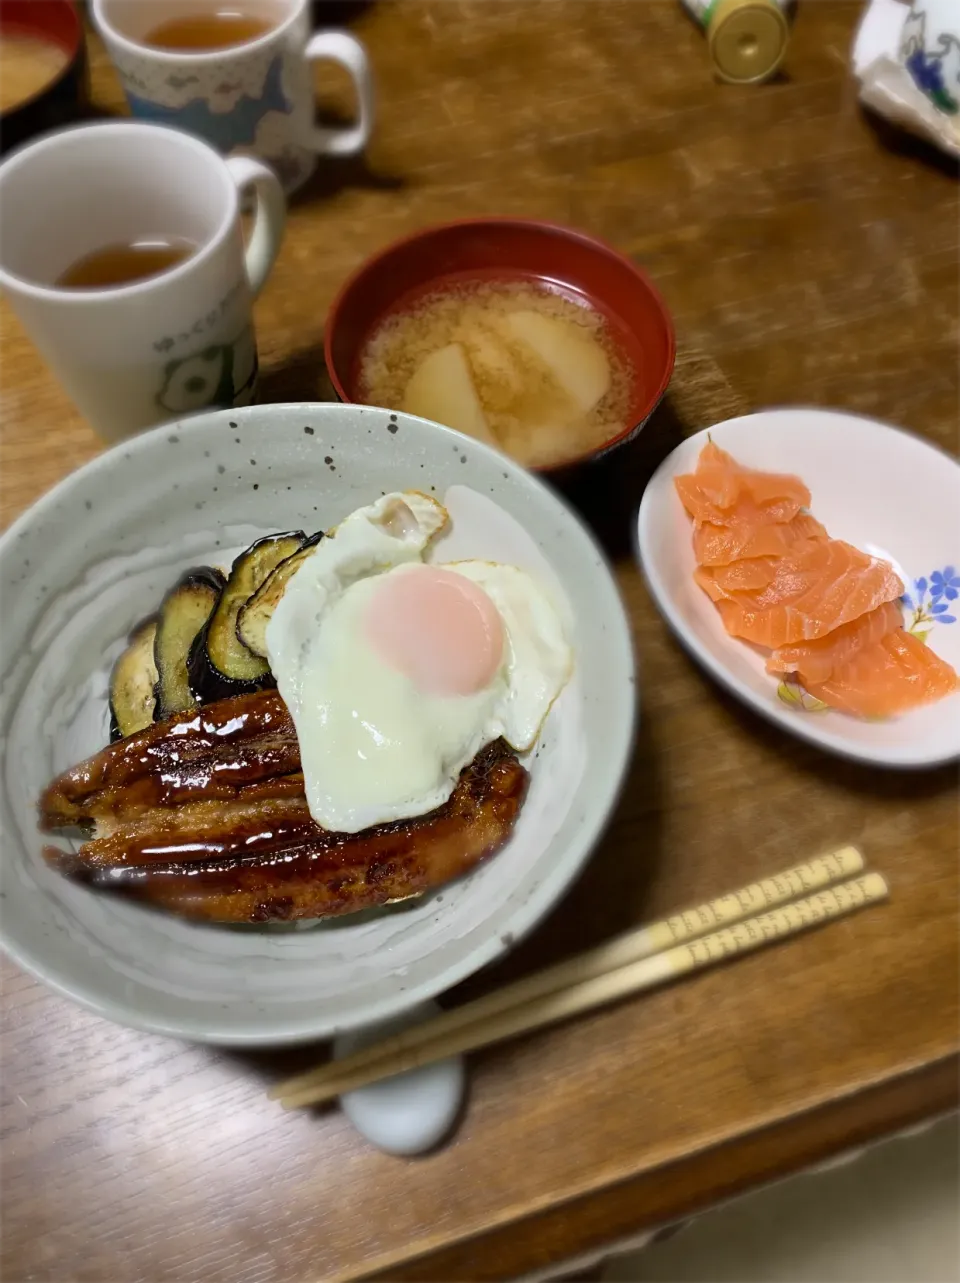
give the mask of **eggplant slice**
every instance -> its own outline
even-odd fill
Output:
[[[139,622],[129,635],[128,645],[115,664],[110,679],[110,737],[113,742],[142,730],[153,723],[156,703],[155,688],[158,676],[154,655],[154,645],[158,627],[158,615],[153,615]]]
[[[215,608],[225,584],[225,578],[219,570],[211,567],[198,567],[185,572],[166,596],[161,606],[154,650],[154,655],[158,674],[156,718],[161,720],[180,712],[191,711],[199,702],[191,688],[188,669],[188,660],[194,640],[204,627]]]
[[[270,536],[256,542],[237,557],[214,610],[201,633],[194,640],[189,659],[190,687],[202,703],[217,700],[246,691],[251,691],[275,684],[265,659],[252,653],[240,639],[237,632],[238,615],[243,607],[279,564],[299,550],[305,541],[305,534],[300,531]]]
[[[324,536],[323,532],[318,532],[305,541],[300,549],[280,563],[241,608],[237,620],[237,636],[247,649],[263,659],[267,659],[266,628],[293,575],[313,552]]]

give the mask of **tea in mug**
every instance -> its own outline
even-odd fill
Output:
[[[192,14],[166,20],[146,32],[142,43],[164,50],[180,52],[198,52],[225,49],[250,42],[267,33],[277,24],[252,7],[219,7],[212,5]]]
[[[57,287],[65,289],[92,289],[115,288],[160,275],[188,259],[198,248],[189,241],[172,238],[151,238],[141,240],[111,244],[83,255],[67,268],[56,281]]]

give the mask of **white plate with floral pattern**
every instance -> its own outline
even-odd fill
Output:
[[[691,522],[676,495],[674,477],[692,471],[708,436],[747,467],[798,474],[812,491],[811,510],[832,535],[891,562],[907,587],[902,602],[904,626],[960,671],[960,464],[916,436],[859,416],[815,409],[777,409],[737,418],[698,433],[676,448],[661,464],[644,493],[638,517],[638,547],[641,566],[658,607],[685,648],[723,685],[770,721],[828,751],[886,767],[925,768],[960,757],[960,693],[895,719],[865,721],[827,709],[793,680],[779,682],[766,671],[760,651],[726,634],[714,605],[695,583]]]

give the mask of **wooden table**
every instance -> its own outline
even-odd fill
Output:
[[[397,1162],[367,1147],[339,1113],[285,1115],[263,1095],[266,1084],[316,1055],[226,1053],[116,1028],[57,998],[8,964],[3,972],[3,1277],[10,1281],[304,1283],[380,1274],[393,1279],[497,1279],[554,1267],[755,1184],[954,1106],[958,1095],[957,780],[952,769],[903,776],[848,765],[782,735],[721,694],[679,651],[655,612],[628,552],[628,516],[652,467],[678,436],[747,409],[790,402],[840,407],[899,423],[948,448],[957,444],[958,196],[950,166],[861,115],[847,65],[859,4],[802,0],[784,76],[773,86],[737,89],[711,82],[704,40],[675,3],[585,0],[466,3],[408,1],[373,5],[352,16],[377,68],[380,124],[367,163],[329,167],[293,209],[287,242],[257,312],[266,400],[324,396],[320,350],[325,310],[342,276],[392,237],[441,219],[492,212],[553,218],[600,234],[645,265],[675,315],[680,351],[670,396],[635,451],[581,485],[577,497],[605,533],[630,610],[642,674],[642,721],[636,757],[620,808],[585,875],[548,922],[505,963],[462,988],[469,995],[633,924],[724,891],[842,842],[856,842],[892,885],[890,905],[609,1011],[475,1057],[469,1109],[453,1144],[421,1162]],[[99,447],[8,316],[2,346],[2,496],[6,522]],[[102,107],[121,104],[115,80],[95,47],[94,84]]]

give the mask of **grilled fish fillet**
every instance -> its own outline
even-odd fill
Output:
[[[116,742],[53,780],[40,798],[41,826],[46,830],[95,823],[103,830],[160,807],[169,812],[190,801],[231,802],[237,800],[303,794],[299,747],[291,716],[276,690],[238,696],[207,705],[196,711],[181,713]]]
[[[487,746],[464,771],[447,804],[422,817],[347,835],[321,830],[308,813],[293,723],[276,690],[222,700],[191,714],[181,714],[116,743],[55,779],[39,800],[41,827],[48,832],[79,826],[92,836],[74,855],[48,847],[47,858],[61,872],[191,918],[213,922],[259,922],[340,915],[421,893],[463,874],[501,847],[511,832],[525,797],[528,775],[503,740]]]

